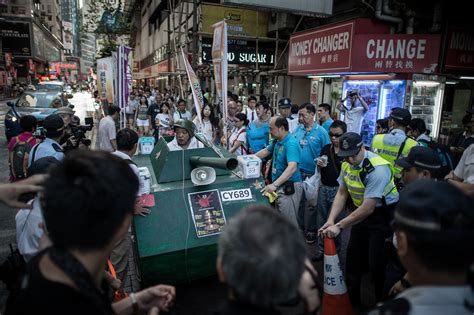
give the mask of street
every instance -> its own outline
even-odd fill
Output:
[[[0,262],[4,261],[10,251],[9,244],[16,244],[15,219],[15,215],[16,211],[11,209],[0,203]],[[4,120],[5,116],[9,109],[7,105],[7,100],[0,101],[0,182],[4,183],[8,182],[9,173],[7,144],[5,136]],[[83,124],[86,116],[86,111],[88,102],[92,102],[91,94],[78,92],[74,94],[74,98],[70,99],[70,103],[74,105],[75,114],[81,119],[81,124]],[[8,293],[3,283],[0,281],[0,314],[3,310]]]

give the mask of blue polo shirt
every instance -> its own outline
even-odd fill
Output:
[[[269,143],[269,123],[267,122],[263,123],[260,127],[257,128],[256,121],[252,121],[249,125],[246,130],[247,139],[249,146],[253,153],[256,153],[267,146]]]
[[[329,133],[329,129],[331,125],[334,121],[331,118],[327,119],[324,123],[323,122],[321,126],[325,129],[327,133]]]
[[[272,181],[274,181],[281,176],[284,171],[288,166],[288,162],[296,162],[298,165],[300,162],[300,151],[298,143],[292,135],[289,133],[284,139],[274,142],[267,146],[268,151],[272,152]],[[301,174],[298,168],[289,179],[294,182],[301,182]]]
[[[316,163],[314,160],[320,156],[321,151],[324,146],[330,143],[329,137],[327,132],[320,126],[316,123],[314,123],[310,131],[307,131],[303,125],[299,125],[297,129],[292,133],[297,142],[300,148],[301,153],[300,162],[300,167],[301,171],[307,174],[314,174],[315,170]]]

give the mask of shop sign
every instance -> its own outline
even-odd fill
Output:
[[[448,47],[446,56],[445,69],[460,70],[474,70],[474,37],[473,33],[452,30],[448,37]]]
[[[368,34],[370,35],[356,35],[354,39],[354,46],[352,52],[352,71],[384,72],[405,73],[434,73],[439,70],[438,63],[438,59],[441,40],[440,35],[427,35],[423,34],[409,35],[394,35]]]
[[[202,10],[202,16],[203,32],[210,33],[214,32],[212,25],[226,18],[228,35],[254,36],[266,37],[268,30],[268,13],[264,12],[257,12],[257,10],[250,10],[232,7],[211,5],[204,4],[201,6]]]
[[[274,50],[275,50],[275,46],[271,44],[259,42],[258,54],[256,51],[256,41],[239,40],[231,39],[228,42],[228,46],[227,59],[229,64],[254,65],[258,62],[261,65],[273,65],[275,61]],[[202,43],[202,63],[212,63],[212,39],[203,38]]]
[[[12,53],[6,53],[4,54],[5,58],[5,61],[6,69],[9,69],[12,65]]]
[[[72,51],[73,47],[73,27],[72,23],[67,21],[63,21],[62,23],[63,29],[63,44],[65,49],[69,51]]]
[[[140,70],[140,61],[133,61],[133,72],[139,72]]]
[[[58,69],[77,69],[77,64],[75,63],[51,63],[51,67]]]
[[[0,36],[2,39],[2,48],[4,53],[11,53],[15,56],[29,57],[32,55],[31,46],[31,38],[30,23],[26,22],[16,22],[0,21]]]
[[[301,74],[319,72],[340,72],[349,71],[351,67],[350,58],[354,23],[352,22],[335,26],[294,35],[290,37],[288,69],[288,74]]]

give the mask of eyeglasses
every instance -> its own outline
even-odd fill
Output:
[[[334,137],[338,138],[342,136],[342,134],[338,134],[330,133],[329,134],[330,137]]]

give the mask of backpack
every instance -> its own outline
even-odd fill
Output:
[[[32,136],[25,141],[20,141],[18,136],[15,138],[16,142],[11,151],[9,155],[9,159],[10,169],[12,177],[16,180],[27,178],[28,159],[32,146],[29,142],[34,138]]]
[[[422,139],[417,141],[420,143],[425,144],[426,144],[426,146],[432,149],[438,153],[439,159],[441,162],[441,168],[438,170],[437,175],[438,178],[443,178],[454,169],[453,158],[452,160],[451,153],[449,147],[440,144],[434,141],[429,141]]]

